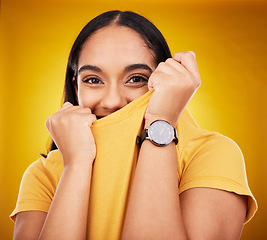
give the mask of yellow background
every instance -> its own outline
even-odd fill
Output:
[[[20,181],[23,173],[29,164],[38,158],[38,153],[46,151],[49,136],[44,124],[46,119],[61,106],[64,77],[68,54],[75,38],[83,26],[92,18],[104,11],[116,9],[136,11],[154,22],[166,38],[172,52],[193,50],[196,54],[202,80],[202,85],[189,104],[189,109],[201,128],[219,132],[233,139],[241,148],[245,157],[249,184],[259,204],[259,210],[253,220],[246,225],[241,239],[267,239],[266,224],[267,209],[266,204],[266,182],[267,116],[266,108],[267,98],[267,2],[254,0],[246,1],[162,0],[111,1],[61,0],[20,0],[2,0],[1,5],[1,24],[0,115],[0,239],[12,239],[13,223],[7,218],[15,206]]]

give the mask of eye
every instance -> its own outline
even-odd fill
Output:
[[[138,75],[134,76],[133,76],[125,83],[128,84],[143,85],[145,85],[148,81],[148,79],[146,77]]]
[[[86,78],[81,81],[89,84],[95,84],[95,85],[99,84],[103,84],[103,83],[100,79],[93,77],[89,77],[91,78]]]

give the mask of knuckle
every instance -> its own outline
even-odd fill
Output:
[[[96,115],[92,114],[92,118],[93,122],[97,120],[97,119]]]
[[[63,124],[63,120],[64,120],[62,116],[62,114],[58,113],[53,114],[50,118],[50,123],[51,127],[54,127],[58,125]]]
[[[49,120],[50,126],[54,126],[56,124],[57,120],[57,114],[53,114],[50,118],[50,122]]]
[[[169,63],[171,63],[175,60],[173,58],[169,58],[164,62]]]
[[[152,79],[150,80],[154,82],[152,83],[155,84],[162,81],[160,80],[165,76],[163,72],[162,71],[158,71],[160,72],[157,72],[154,74]]]
[[[178,57],[184,53],[182,52],[177,52],[173,54],[173,57]]]
[[[160,62],[157,67],[156,69],[157,71],[161,71],[164,67],[165,66],[165,62]]]
[[[188,58],[192,59],[194,57],[192,53],[190,52],[185,52],[184,55],[187,59]]]
[[[61,106],[65,106],[72,105],[71,103],[67,101],[68,102],[66,102]]]
[[[201,80],[198,78],[192,78],[192,84],[191,84],[194,89],[200,88],[199,87],[201,84]]]
[[[196,86],[199,87],[200,87],[201,83],[201,80],[199,78],[196,82]]]
[[[45,125],[47,129],[49,128],[50,124],[50,117],[45,121]]]
[[[153,80],[154,76],[157,75],[157,72],[154,71],[154,73],[153,71],[149,78],[148,82],[154,81]]]
[[[86,111],[90,114],[92,114],[92,112],[90,108],[86,108]]]

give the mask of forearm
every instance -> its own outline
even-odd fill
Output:
[[[77,168],[70,167],[64,168],[63,173],[57,188],[44,225],[42,231],[40,235],[40,239],[85,239],[86,235],[87,219],[90,188],[92,166],[90,165],[84,167],[75,167]]]
[[[167,146],[163,147],[156,147],[149,141],[144,141],[141,148],[140,152],[133,185],[129,202],[124,225],[122,239],[186,239],[185,232],[181,215],[178,191],[177,166],[177,156],[175,144],[173,142]]]

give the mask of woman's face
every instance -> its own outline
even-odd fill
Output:
[[[88,108],[99,118],[106,116],[123,107],[130,102],[139,97],[148,91],[147,82],[151,74],[155,69],[155,59],[152,52],[139,34],[130,28],[118,26],[109,26],[101,29],[96,32],[86,41],[84,46],[81,51],[78,63],[77,86],[76,92],[79,105]]]

